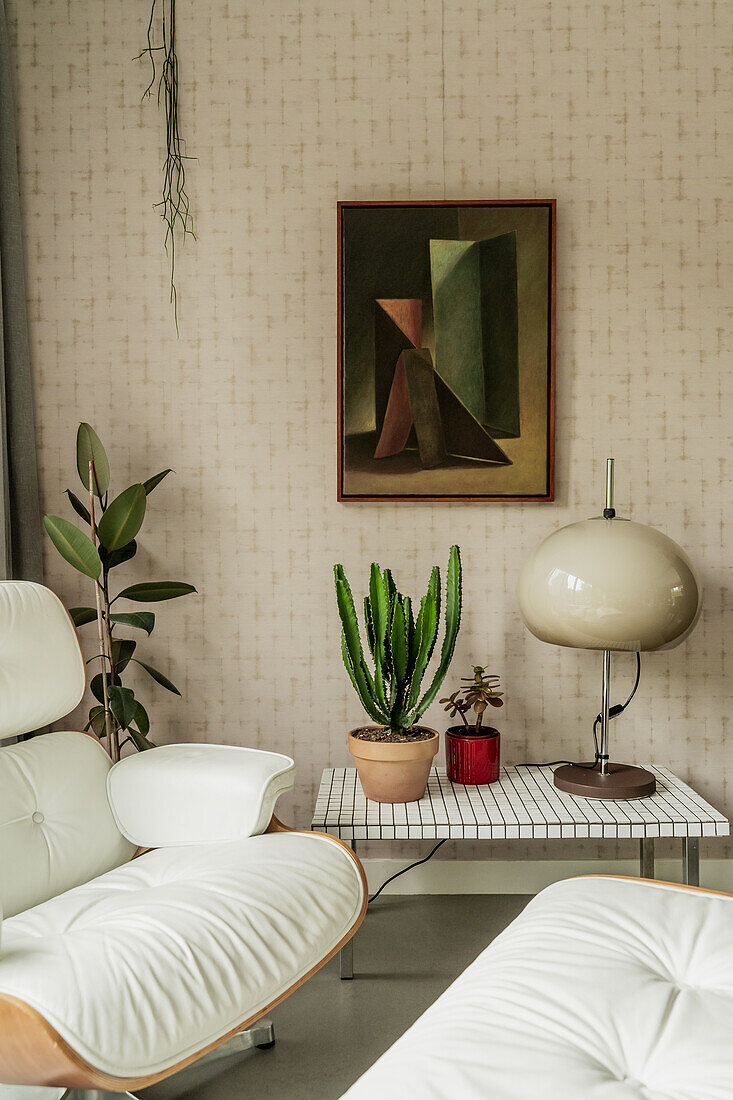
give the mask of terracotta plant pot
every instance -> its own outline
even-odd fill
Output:
[[[475,785],[495,782],[499,778],[500,762],[500,735],[498,730],[490,727],[482,728],[479,734],[472,734],[463,725],[451,727],[446,731],[445,736],[447,775],[451,781],[462,784]]]
[[[422,725],[420,729],[431,734],[428,739],[404,742],[369,741],[353,736],[358,730],[350,731],[348,737],[349,750],[354,758],[362,787],[367,798],[384,803],[401,803],[419,800],[424,795],[431,766],[439,744],[439,733]],[[378,730],[384,728],[376,725],[357,728]]]

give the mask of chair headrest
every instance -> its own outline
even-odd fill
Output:
[[[77,706],[84,693],[86,681],[84,661],[76,631],[65,607],[51,590],[37,583],[24,581],[1,581],[0,586],[0,740],[25,733],[62,718]]]

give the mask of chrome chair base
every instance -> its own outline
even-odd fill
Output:
[[[224,1043],[208,1052],[192,1064],[171,1077],[136,1092],[115,1092],[93,1089],[68,1089],[59,1100],[117,1100],[121,1097],[127,1097],[131,1100],[172,1100],[187,1093],[215,1075],[208,1071],[212,1065],[254,1048],[269,1049],[275,1044],[274,1026],[270,1020],[264,1018],[245,1031],[236,1034]]]

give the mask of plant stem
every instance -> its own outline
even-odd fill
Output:
[[[104,664],[105,656],[109,661],[109,650],[105,650],[105,630],[103,619],[100,584],[95,580],[95,591],[99,644],[102,657],[102,672],[103,700],[105,719],[105,726],[109,753],[115,763],[119,758],[119,748],[116,733],[113,729],[112,720],[109,704],[107,685],[107,669]],[[90,526],[92,543],[97,546],[94,504],[94,494],[95,474],[93,462],[91,459],[89,465]]]
[[[109,665],[110,683],[115,683],[116,669],[113,656],[112,635],[113,626],[110,619],[109,574],[107,567],[103,565],[103,582],[102,591],[104,599],[104,618],[106,633],[106,640]],[[113,759],[119,761],[121,748],[119,741],[120,727],[113,715],[113,730],[114,736]]]

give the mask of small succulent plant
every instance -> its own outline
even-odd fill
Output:
[[[452,719],[459,713],[466,728],[471,731],[471,727],[466,716],[471,709],[476,716],[474,727],[476,734],[480,731],[485,711],[490,706],[498,708],[503,706],[502,692],[497,690],[501,679],[498,675],[486,674],[485,666],[474,665],[472,677],[461,678],[461,683],[465,685],[440,701]]]

